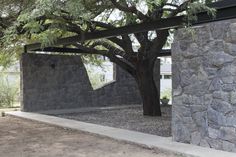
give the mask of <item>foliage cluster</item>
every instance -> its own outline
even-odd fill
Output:
[[[16,102],[19,96],[19,88],[18,84],[13,84],[9,83],[9,82],[6,78],[5,76],[1,75],[0,78],[0,108],[6,108],[13,107],[15,102]]]
[[[165,89],[165,90],[161,92],[161,98],[164,99],[166,98],[167,99],[171,100],[172,98],[172,90],[169,88]]]
[[[185,15],[186,19],[180,22],[185,26],[189,26],[193,20],[196,20],[196,14],[205,10],[209,14],[214,15],[215,10],[206,6],[205,2],[209,3],[211,0],[119,0],[27,0],[30,5],[24,1],[10,0],[9,2],[4,0],[4,4],[0,7],[6,6],[9,10],[4,9],[0,16],[0,34],[0,44],[4,53],[16,55],[15,49],[23,46],[23,44],[37,41],[41,43],[42,48],[46,46],[55,46],[56,41],[60,38],[76,35],[77,41],[70,44],[58,45],[70,48],[77,48],[88,57],[93,56],[96,60],[96,55],[101,55],[107,57],[135,78],[142,96],[144,109],[144,115],[161,116],[159,96],[153,77],[153,71],[156,59],[168,41],[170,30],[167,29],[147,31],[130,34],[122,34],[118,36],[104,39],[86,40],[86,36],[89,39],[88,33],[97,32],[101,30],[109,30],[127,25],[156,21],[174,17],[181,15]],[[4,59],[12,55],[5,55]]]
[[[15,58],[18,58],[20,52],[23,52],[23,45],[35,42],[41,42],[43,47],[45,46],[52,45],[59,38],[75,35],[83,35],[83,33],[123,26],[147,21],[156,20],[180,14],[187,14],[188,20],[196,20],[195,14],[201,11],[206,11],[210,14],[214,14],[214,9],[206,7],[205,2],[209,3],[213,0],[184,0],[182,1],[176,0],[96,0],[26,0],[22,1],[16,0],[1,0],[0,9],[0,45],[2,48],[0,51],[0,64],[5,66],[9,63],[13,62]],[[135,34],[137,35],[121,36],[120,38],[127,42],[123,45],[114,38],[109,40],[82,42],[80,44],[86,47],[91,47],[104,50],[118,48],[123,51],[132,50],[128,44],[133,43],[139,43],[140,47],[145,47],[146,35]],[[150,32],[148,35],[148,40],[153,41],[158,34],[154,32]],[[96,56],[92,56],[92,61],[95,61]],[[87,55],[88,59],[92,54]],[[124,56],[124,54],[119,53],[119,55]],[[95,49],[94,52],[96,54]]]

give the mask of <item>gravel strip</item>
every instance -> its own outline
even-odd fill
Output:
[[[167,137],[171,136],[171,106],[166,106],[162,107],[162,117],[155,117],[143,116],[142,111],[142,107],[130,108],[122,109],[106,110],[106,109],[98,111],[92,111],[79,113],[75,113],[56,115],[56,116],[64,118],[77,120],[101,125],[114,127],[131,130],[146,133]]]

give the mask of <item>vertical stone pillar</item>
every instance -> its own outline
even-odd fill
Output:
[[[174,141],[188,143],[227,151],[236,152],[236,20],[226,20],[202,25],[193,28],[194,33],[187,33],[187,31],[183,29],[178,30],[175,36],[175,40],[172,46],[172,65],[173,85],[172,133]]]

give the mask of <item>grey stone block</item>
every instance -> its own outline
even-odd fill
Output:
[[[236,147],[235,144],[227,141],[223,141],[223,150],[229,151],[232,152],[234,151]]]
[[[197,145],[199,145],[201,141],[201,134],[198,132],[193,132],[191,135],[191,143]]]
[[[200,144],[199,145],[204,147],[208,147],[209,149],[210,146],[208,142],[206,142],[208,141],[204,139],[200,139]]]
[[[229,28],[227,32],[227,34],[225,40],[228,42],[232,43],[236,43],[236,23],[231,23],[229,26]]]
[[[208,130],[209,137],[213,139],[217,139],[220,135],[220,131],[216,129],[209,127]]]
[[[228,103],[228,102],[216,99],[215,98],[212,102],[211,107],[215,110],[221,113],[225,114],[232,110],[231,104]]]
[[[229,43],[225,43],[224,48],[225,53],[227,53],[233,56],[236,56],[236,44]]]
[[[236,128],[232,127],[221,127],[220,130],[220,139],[231,142],[231,143],[235,143],[236,139]]]

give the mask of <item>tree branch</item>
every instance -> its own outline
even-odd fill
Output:
[[[99,46],[101,46],[110,51],[108,52],[111,53],[115,55],[115,56],[119,56],[121,57],[128,62],[131,62],[129,63],[135,65],[137,60],[136,55],[136,53],[132,53],[132,54],[127,53],[112,45],[107,42],[103,41],[95,41],[92,46],[94,47]]]
[[[127,7],[129,6],[124,6],[120,4],[115,0],[110,0],[115,7],[124,12],[127,12],[132,13],[136,15],[137,15],[140,20],[144,20],[148,19],[148,17],[138,10],[137,9],[135,6]]]
[[[77,43],[72,45],[76,47],[79,49],[83,50],[83,53],[90,54],[94,54],[106,56],[108,57],[108,51],[102,50],[98,50],[94,48],[91,48],[83,46],[80,44]]]
[[[150,51],[151,52],[149,56],[150,59],[155,59],[157,58],[159,54],[166,42],[169,35],[169,34],[168,30],[161,30],[156,32],[158,33],[156,38],[153,40],[152,45]]]
[[[96,47],[97,46],[102,45],[108,49],[106,50],[98,50],[94,48],[89,48],[85,46],[81,46],[83,45],[77,43],[73,45],[80,49],[87,54],[95,54],[102,55],[108,57],[111,61],[112,62],[116,63],[118,65],[123,69],[130,73],[133,76],[135,76],[135,70],[134,66],[124,59],[119,57],[118,58],[116,53],[114,53],[114,48],[111,48],[113,47],[107,45],[107,44],[100,42],[96,42],[95,44],[94,42],[92,46]]]
[[[124,42],[125,51],[130,54],[134,54],[134,52],[131,39],[130,38],[128,35],[124,35],[123,34],[122,39]]]
[[[95,40],[94,45],[98,46],[102,46],[108,50],[109,50],[109,52],[115,55],[121,56],[122,57],[126,59],[127,60],[128,60],[130,56],[128,56],[128,54],[118,48],[117,48],[110,44],[104,41],[96,41]]]
[[[177,9],[166,8],[162,8],[162,11],[166,11],[171,12],[175,11]]]
[[[122,35],[122,40],[116,37],[109,38],[107,39],[121,47],[126,53],[130,53],[130,54],[134,53],[132,47],[132,43],[129,37],[127,36],[129,35]],[[116,27],[108,23],[104,23],[99,21],[92,21],[92,23],[96,26],[103,27],[101,28],[112,29]]]
[[[178,5],[170,3],[165,3],[165,6],[169,6],[177,8],[180,7]]]
[[[143,32],[139,33],[136,33],[134,34],[136,38],[137,39],[141,46],[139,50],[138,57],[140,59],[147,56],[147,54],[151,45],[151,43],[149,39],[148,38],[148,32]]]
[[[94,48],[90,48],[80,45],[82,44],[75,43],[77,44],[72,44],[77,48],[82,50],[82,53],[87,54],[93,54],[102,55],[107,57],[113,62],[120,66],[120,67],[128,72],[133,76],[135,76],[135,70],[134,66],[130,65],[129,63],[124,60],[121,59],[123,58],[118,58],[114,53],[113,55],[112,51],[98,50]]]
[[[91,21],[92,24],[95,25],[96,28],[96,26],[108,29],[112,29],[116,27],[114,26],[113,25],[109,23],[105,23],[100,21]]]
[[[136,71],[133,65],[131,65],[120,58],[119,58],[112,53],[109,53],[108,57],[110,60],[110,61],[115,63],[120,66],[120,67],[126,71],[134,77],[136,77]]]
[[[152,41],[152,45],[151,49],[150,58],[156,58],[165,44],[169,35],[169,34],[168,30],[159,30],[161,31],[156,31],[157,37]],[[180,5],[174,10],[169,14],[168,18],[176,16],[177,14],[182,12],[186,10],[188,5],[191,1],[192,0],[188,0],[184,2]]]
[[[182,4],[177,7],[178,8],[174,10],[168,17],[169,18],[177,15],[177,14],[182,12],[186,10],[188,5],[189,5],[190,2],[191,4],[191,0],[188,0],[182,3]]]

